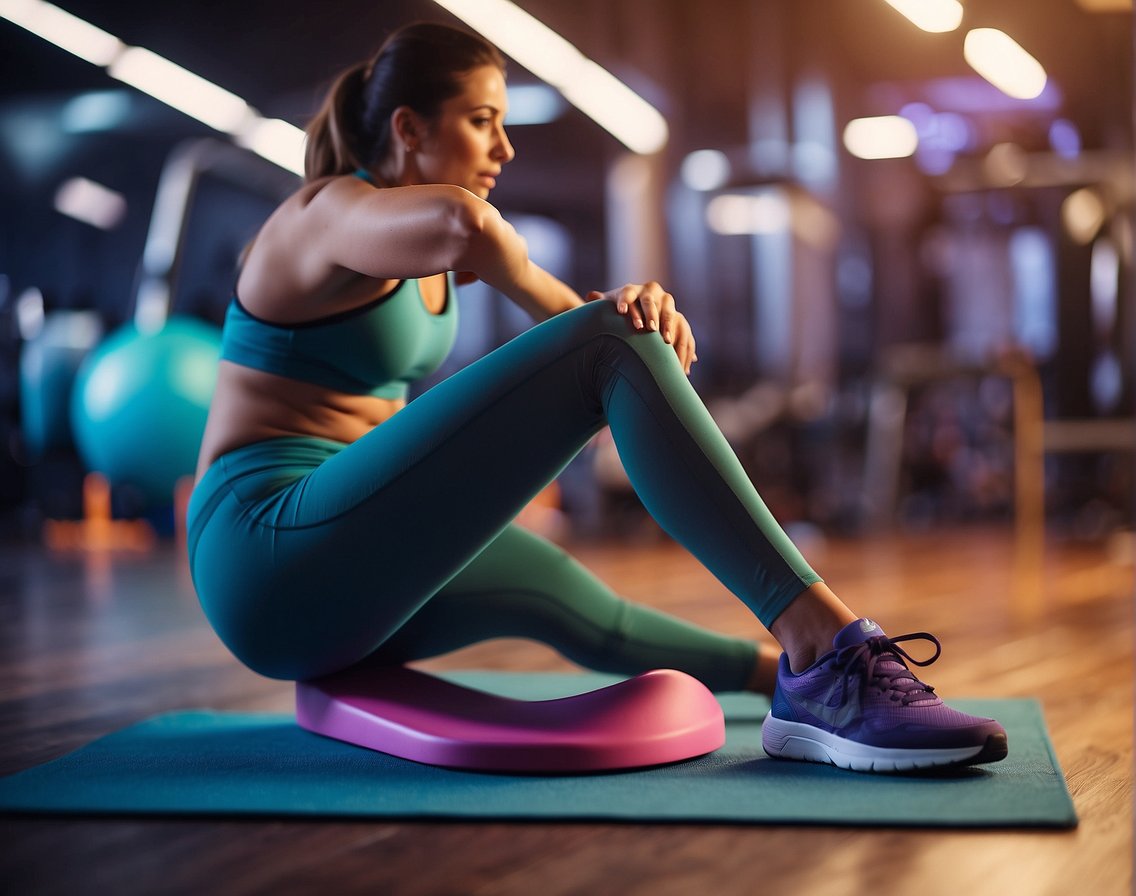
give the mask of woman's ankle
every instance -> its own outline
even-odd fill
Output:
[[[770,627],[771,632],[781,645],[787,655],[791,671],[799,673],[810,666],[821,656],[831,650],[833,638],[846,625],[858,618],[823,582],[811,586],[795,598]]]

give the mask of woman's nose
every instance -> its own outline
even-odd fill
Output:
[[[498,128],[498,138],[495,145],[495,156],[505,163],[511,161],[515,156],[515,151],[503,126]]]

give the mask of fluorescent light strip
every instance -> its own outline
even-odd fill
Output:
[[[923,31],[934,33],[950,32],[958,28],[963,18],[963,8],[957,0],[884,0]]]
[[[305,134],[303,130],[285,121],[278,119],[267,119],[257,116],[249,120],[248,124],[237,136],[237,143],[285,169],[301,175],[304,173],[304,146]]]
[[[908,120],[900,116],[879,116],[855,119],[847,123],[843,132],[843,142],[847,150],[856,157],[863,159],[901,158],[911,156],[918,146],[918,136],[915,126]]]
[[[115,78],[129,84],[217,130],[232,133],[238,131],[252,111],[247,103],[239,97],[150,51],[140,47],[128,47],[108,66],[108,73]]]
[[[37,0],[0,0],[0,15],[46,40],[97,66],[109,65],[125,46],[118,38],[51,4]]]
[[[565,98],[635,153],[646,154],[657,152],[666,144],[669,135],[666,121],[658,111],[610,73],[586,57],[564,38],[509,0],[434,0],[441,6],[481,34],[531,72],[560,91]]]
[[[1026,100],[1038,97],[1043,91],[1047,82],[1047,76],[1041,64],[1008,35],[998,29],[982,28],[970,31],[964,39],[964,58],[981,76],[1010,97]]]
[[[213,128],[231,135],[242,145],[280,166],[297,174],[303,174],[303,131],[283,121],[264,119],[240,97],[144,48],[128,46],[116,37],[43,0],[0,0],[0,16],[90,63],[107,69],[110,75]]]

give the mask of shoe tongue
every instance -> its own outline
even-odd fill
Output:
[[[865,618],[861,618],[847,625],[836,634],[833,643],[835,648],[839,649],[863,643],[873,638],[886,636],[882,629],[873,621]]]

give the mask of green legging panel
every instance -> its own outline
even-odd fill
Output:
[[[630,676],[655,668],[677,668],[699,679],[714,691],[743,690],[754,668],[757,647],[752,641],[724,636],[695,626],[651,608],[622,599],[565,551],[519,526],[510,526],[368,658],[380,664],[404,663],[438,656],[471,644],[503,636],[541,641],[584,668]]]
[[[201,476],[189,506],[189,563],[203,609],[223,642],[249,667],[271,677],[303,680],[361,662],[391,638],[495,541],[532,497],[545,487],[606,423],[631,481],[648,511],[768,626],[803,589],[819,580],[773,519],[680,368],[675,352],[656,332],[635,332],[609,302],[593,302],[538,325],[424,393],[383,424],[349,445],[308,438],[280,438],[249,445],[222,456]]]

